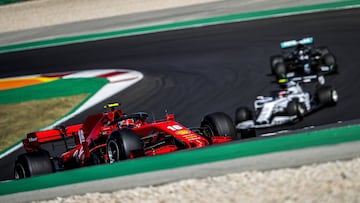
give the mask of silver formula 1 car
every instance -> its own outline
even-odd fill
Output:
[[[282,90],[274,91],[272,96],[258,96],[254,103],[254,111],[252,111],[247,107],[240,107],[236,109],[235,116],[236,127],[242,134],[251,134],[252,137],[256,130],[254,129],[271,127],[285,124],[294,123],[303,119],[304,116],[323,107],[336,105],[338,101],[338,95],[336,90],[330,86],[324,85],[324,82],[316,88],[316,91],[312,94],[303,90],[299,83],[292,81],[286,83],[286,85]],[[324,81],[323,77],[321,81]]]

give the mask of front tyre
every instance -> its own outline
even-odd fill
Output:
[[[275,56],[271,56],[270,61],[271,69],[271,73],[274,75],[276,73],[275,68],[278,63],[284,63],[284,57],[280,55],[273,55]]]
[[[241,123],[241,122],[249,120],[252,120],[252,114],[249,108],[247,107],[240,107],[236,109],[235,114],[235,124]]]
[[[22,179],[35,176],[47,174],[55,172],[55,168],[53,162],[51,161],[49,153],[46,151],[37,151],[35,152],[29,152],[21,155],[17,157],[17,159],[15,163],[14,172],[14,179]]]
[[[222,112],[217,112],[205,116],[202,121],[200,126],[204,129],[206,129],[206,133],[205,133],[208,137],[217,136],[230,136],[235,139],[237,138],[236,135],[236,131],[232,120],[230,116]]]
[[[324,55],[322,61],[324,65],[329,67],[330,68],[330,72],[333,73],[333,72],[337,72],[337,67],[336,60],[335,56],[329,53],[328,53]]]
[[[274,70],[275,74],[277,77],[277,79],[286,79],[287,70],[285,64],[283,63],[277,63]]]
[[[304,104],[297,101],[290,101],[287,106],[286,110],[288,115],[291,116],[298,116],[296,117],[300,120],[302,120],[306,113],[306,108]]]
[[[109,158],[110,163],[111,163],[131,158],[131,152],[136,151],[142,151],[144,150],[143,145],[140,139],[135,132],[129,129],[121,129],[123,130],[114,131],[109,137],[107,141],[107,145],[106,147]]]
[[[292,101],[288,102],[287,106],[286,111],[289,116],[293,116],[297,114],[297,109],[298,105],[296,101]]]

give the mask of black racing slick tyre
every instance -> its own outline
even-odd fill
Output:
[[[250,120],[253,120],[253,116],[251,110],[247,107],[240,107],[236,109],[235,114],[235,123],[236,125],[242,122]],[[238,133],[239,131],[241,136],[241,139],[244,139],[249,138],[256,137],[256,134],[255,129],[251,128],[252,129],[238,129]]]
[[[302,120],[306,112],[306,108],[304,104],[297,101],[290,101],[287,106],[287,108],[286,110],[288,115],[290,116],[294,116],[296,115],[299,120]]]
[[[143,151],[144,147],[142,142],[137,134],[133,131],[129,129],[123,129],[116,131],[112,132],[107,141],[107,145],[106,147],[109,158],[110,163],[116,162],[122,160],[128,159],[131,157],[131,153],[135,151]]]
[[[293,101],[290,101],[287,105],[286,111],[289,116],[293,116],[297,114],[297,102]]]
[[[325,56],[324,54],[322,61],[323,59],[323,64],[326,66],[330,67],[330,72],[337,72],[337,67],[336,60],[335,56],[329,53],[328,52]]]
[[[316,92],[315,98],[318,104],[326,106],[332,106],[337,104],[338,100],[338,95],[336,90],[330,86],[321,86]]]
[[[17,160],[15,161],[14,174],[14,179],[22,179],[26,178],[40,175],[49,174],[55,172],[55,168],[53,163],[48,152],[46,151],[37,151],[35,152],[31,152],[25,153],[17,157]]]
[[[279,63],[283,63],[284,61],[284,57],[280,55],[273,55],[275,56],[271,56],[270,59],[271,73],[274,74],[276,73],[275,70],[276,65]]]
[[[304,103],[298,103],[298,108],[297,115],[299,120],[302,120],[307,112],[307,111],[306,107]]]
[[[284,79],[286,78],[286,74],[287,72],[286,67],[284,63],[277,63],[274,70],[275,74],[277,77],[277,79]]]
[[[249,108],[247,107],[240,107],[236,109],[235,114],[235,124],[237,124],[244,121],[251,120],[252,120],[252,114]]]
[[[236,139],[236,132],[233,121],[232,120],[230,116],[222,112],[217,112],[205,116],[201,123],[201,127],[206,130],[207,128],[206,133],[208,137],[215,136],[230,136]]]

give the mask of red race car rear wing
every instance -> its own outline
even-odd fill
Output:
[[[66,132],[61,129],[56,129],[34,132],[27,134],[27,138],[23,140],[24,147],[26,151],[32,151],[40,148],[40,144],[59,140],[66,138],[71,137],[78,132],[78,131],[82,126],[84,124],[79,124],[75,125],[69,126],[66,128]]]

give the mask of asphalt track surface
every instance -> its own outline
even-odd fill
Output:
[[[298,124],[276,128],[270,130],[291,129],[297,129],[309,126],[318,126],[360,118],[360,97],[358,91],[360,86],[359,75],[360,62],[358,59],[358,47],[360,43],[360,9],[350,9],[345,10],[317,13],[218,25],[105,40],[63,46],[0,54],[1,77],[63,71],[108,68],[126,68],[138,70],[144,74],[144,79],[135,85],[104,102],[120,101],[123,105],[124,112],[146,111],[158,118],[165,116],[165,110],[175,114],[178,121],[189,127],[198,126],[203,116],[208,113],[220,111],[233,115],[236,108],[241,105],[251,106],[256,95],[268,95],[270,91],[276,89],[278,85],[272,84],[273,78],[268,76],[269,70],[269,57],[281,51],[279,45],[281,41],[300,38],[310,36],[314,37],[316,46],[326,45],[337,56],[340,74],[327,77],[326,82],[337,88],[341,100],[336,107],[324,109],[311,115]],[[21,150],[5,158],[0,161],[1,173],[0,180],[11,178],[14,160]],[[88,114],[101,112],[101,104],[68,121],[65,125],[82,122]]]

